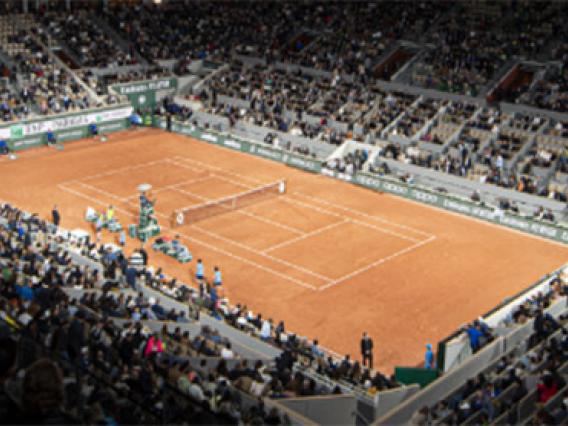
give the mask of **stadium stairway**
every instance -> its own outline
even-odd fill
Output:
[[[57,65],[72,75],[75,80],[90,96],[98,104],[103,104],[103,100],[98,96],[92,88],[91,88],[66,64],[49,48],[38,37],[30,34],[30,36],[34,41],[37,44],[54,60]]]
[[[75,53],[72,51],[64,40],[56,39],[54,45],[50,46],[51,52],[57,56],[67,65],[73,69],[81,68],[81,62]]]
[[[12,70],[16,69],[16,64],[6,53],[0,45],[0,63],[4,64],[8,69]]]

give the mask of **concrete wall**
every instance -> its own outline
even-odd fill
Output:
[[[353,396],[343,395],[335,395],[331,396],[321,396],[298,398],[293,398],[278,400],[282,405],[321,425],[330,425],[334,424],[341,425],[354,425],[357,402]]]

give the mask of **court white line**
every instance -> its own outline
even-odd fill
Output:
[[[178,188],[180,186],[210,179],[219,179],[247,189],[253,189],[254,187],[238,183],[211,173],[209,176],[199,179],[181,182],[181,183],[153,189],[152,193],[158,193],[165,190],[170,189],[189,195],[204,201],[210,201],[215,199],[207,198],[186,190],[182,190]],[[291,227],[254,214],[245,210],[235,210],[236,213],[251,217],[261,221],[297,234],[305,234],[304,231],[297,228]],[[205,170],[195,168],[181,164],[173,160],[167,159],[167,162],[196,171],[202,172]],[[138,197],[135,194],[134,196],[128,197],[128,199]]]
[[[215,175],[209,175],[203,177],[189,180],[180,182],[180,183],[154,188],[152,190],[152,194],[159,193],[168,190],[176,190],[180,186],[197,183],[205,181],[211,179],[215,178]],[[140,196],[136,194],[125,198],[129,200]]]
[[[193,167],[189,165],[181,163],[175,160],[175,156],[174,159],[168,158],[167,157],[164,161],[175,165],[179,167],[185,168],[194,171],[199,172],[203,172],[204,170],[203,168],[199,168]]]
[[[370,224],[332,211],[299,201],[299,200],[289,198],[285,195],[281,200],[295,206],[297,205],[304,206],[308,209],[315,211],[334,217],[339,218],[343,220],[375,230],[382,233],[391,235],[395,237],[416,243],[420,242],[421,240],[414,238],[392,231],[376,226]]]
[[[241,210],[233,210],[232,212],[246,216],[251,217],[257,220],[285,230],[293,233],[298,234],[304,235],[306,233],[299,229],[282,224],[271,220],[261,216],[259,216],[245,210],[239,209]],[[190,191],[184,190],[177,188],[173,188],[173,190],[199,199],[202,201],[214,201],[214,199],[209,198],[201,196]]]
[[[194,228],[206,234],[218,239],[242,248],[260,256],[282,264],[298,271],[314,276],[327,282],[324,286],[316,289],[326,288],[337,281],[314,272],[310,270],[259,251],[258,250],[224,237],[193,224]],[[319,211],[331,216],[341,218],[342,222],[350,222],[364,226],[384,233],[391,234],[396,236],[416,243],[415,247],[426,241],[417,240],[391,231],[387,231],[381,228],[353,219],[347,217],[337,213],[296,200],[292,200],[282,197],[282,199],[293,205],[303,205],[312,210]],[[125,200],[107,191],[100,190],[82,182],[77,182],[109,197],[123,201]],[[361,269],[370,268],[385,261],[404,253],[409,250],[405,249],[390,256],[368,265]],[[201,198],[207,200],[206,198],[190,192],[178,189],[178,191],[197,198]],[[157,212],[155,214],[168,220],[170,219],[167,215]],[[197,171],[202,172],[205,170],[199,169],[191,169]],[[175,164],[177,162],[168,160],[170,162]],[[133,203],[125,201],[130,205]]]
[[[217,170],[224,173],[238,177],[245,181],[248,181],[255,184],[262,184],[263,182],[257,179],[253,178],[230,171],[217,166],[215,166],[195,160],[184,157],[179,156],[175,156],[172,158],[186,162],[193,163],[205,168],[210,169]]]
[[[309,204],[303,203],[297,200],[292,200],[284,195],[281,200],[295,205],[297,204],[305,206],[310,209],[316,211],[345,220],[349,220],[354,223],[388,234],[409,241],[417,243],[423,240],[414,238],[400,233],[375,226],[325,209]],[[221,170],[226,173],[240,178],[244,180],[252,181],[252,179],[248,179],[243,176],[233,172],[224,170],[214,166],[208,168]],[[207,169],[207,165],[194,160],[187,159],[187,161],[198,163]],[[429,234],[409,228],[416,233],[421,233],[428,237],[433,235]],[[364,216],[366,216],[366,214],[355,210],[351,212]],[[287,195],[297,195],[295,194],[303,195],[301,192],[292,192]],[[262,183],[261,181],[253,180],[257,183]],[[344,208],[347,212],[352,209]],[[367,215],[370,218],[376,218],[370,215]],[[404,228],[404,225],[398,225],[399,227]],[[176,158],[184,158],[182,157],[173,157]]]
[[[236,186],[248,189],[251,189],[255,187],[255,186],[248,185],[240,183],[237,181],[226,178],[212,173],[212,177],[213,176],[217,179],[222,181],[227,182]],[[180,167],[184,167],[189,169],[190,170],[198,170],[188,165],[184,164],[183,164],[174,160],[167,160],[170,162]],[[213,168],[212,168],[208,171],[215,170],[221,170],[223,169]],[[260,181],[257,183],[261,183]]]
[[[395,258],[419,248],[435,240],[437,236],[432,236],[427,239],[410,246],[395,253],[386,257],[380,259],[368,265],[350,273],[318,288],[318,291],[323,291],[329,288],[333,287],[346,281],[373,268],[389,261]]]
[[[215,175],[217,179],[231,184],[242,188],[246,188],[250,189],[254,188],[254,186],[243,184],[236,181],[222,176],[216,175]]]
[[[90,175],[81,179],[81,181],[94,179],[99,178],[130,171],[158,164],[164,163],[167,161],[163,159],[162,160],[158,160],[146,163],[142,163],[135,166],[129,166],[122,168],[109,171],[93,175]],[[75,182],[80,180],[75,179],[69,181],[61,182],[61,184],[65,184]]]
[[[351,208],[344,206],[322,199],[318,197],[305,194],[301,192],[292,192],[293,195],[297,195],[304,198],[345,211],[376,221],[391,225],[399,228],[404,229],[423,236],[428,237],[434,236],[430,233],[429,233],[404,225],[389,221],[380,217],[376,216]]]
[[[560,247],[567,248],[566,244],[558,241],[521,231],[507,226],[489,222],[481,219],[455,212],[439,207],[391,194],[386,194],[394,197],[398,200],[416,205],[449,215],[479,223],[491,227],[504,231],[505,231],[543,242]],[[213,166],[209,167],[221,170],[228,174],[240,177],[245,180],[252,181],[258,183],[256,180]],[[177,156],[173,158],[177,158],[192,162],[196,162],[198,161],[189,159],[183,157]],[[203,166],[207,167],[207,164],[198,162]]]
[[[283,260],[263,253],[254,248],[248,246],[231,239],[226,238],[216,233],[207,230],[195,225],[190,225],[195,229],[220,240],[249,251],[257,255],[271,260],[276,263],[279,263],[301,272],[315,277],[327,282],[333,281],[332,279],[312,271],[308,269]],[[113,198],[122,200],[121,198],[103,190],[98,190],[99,193]],[[155,215],[163,218],[168,221],[172,218],[155,210]],[[135,206],[136,203],[125,201],[129,205]],[[177,232],[174,228],[173,232]]]
[[[281,243],[271,246],[263,250],[263,254],[289,245],[314,236],[320,234],[345,223],[348,221],[338,221],[326,226],[317,229],[313,231],[285,241]]]
[[[239,256],[202,241],[194,237],[191,237],[183,233],[179,232],[164,225],[160,225],[162,229],[176,233],[187,240],[192,241],[211,250],[249,265],[291,282],[302,287],[315,291],[318,289],[314,286],[284,274],[245,258]],[[58,188],[94,203],[105,206],[109,204],[67,187],[68,186],[59,183]],[[135,217],[133,213],[119,207],[115,210],[124,212],[130,216]]]
[[[278,263],[290,268],[312,276],[326,282],[331,282],[333,279],[322,275],[308,269],[286,261],[281,259],[261,252],[231,239],[226,238],[220,235],[202,228],[197,225],[192,225],[193,229],[196,229],[212,237],[236,246],[249,251],[259,256],[270,260],[276,263]]]
[[[101,194],[112,198],[123,203],[129,203],[128,198],[123,198],[116,195],[107,191],[103,190],[93,186],[80,181],[75,181],[77,182],[72,182]]]

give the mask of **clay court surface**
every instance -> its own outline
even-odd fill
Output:
[[[45,147],[20,154],[18,161],[0,160],[0,198],[48,219],[52,206],[57,203],[62,214],[62,226],[68,229],[91,229],[83,219],[87,205],[101,210],[110,204],[117,206],[117,216],[123,225],[133,223],[138,204],[136,188],[141,182],[153,184],[158,218],[166,236],[178,231],[194,255],[194,261],[184,266],[149,249],[151,263],[188,283],[197,258],[203,258],[209,277],[215,264],[222,267],[225,291],[233,304],[239,302],[275,321],[284,319],[287,329],[318,340],[325,348],[359,357],[359,336],[366,329],[375,340],[376,367],[390,372],[395,365],[415,365],[421,361],[425,343],[439,340],[564,263],[568,258],[568,247],[388,195],[375,192],[254,157],[153,129],[112,134],[106,144],[90,140],[71,143],[60,152]],[[245,191],[286,178],[288,186],[287,194],[264,199],[247,207],[183,226],[172,232],[169,228],[172,211]],[[139,247],[139,243],[129,239],[128,249]],[[110,240],[115,236],[106,232],[105,239]]]

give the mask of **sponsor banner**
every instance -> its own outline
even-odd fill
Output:
[[[0,138],[12,140],[16,140],[33,135],[42,134],[50,130],[55,132],[85,126],[91,123],[101,124],[105,122],[119,120],[128,118],[132,112],[132,107],[128,106],[119,108],[64,115],[55,116],[44,119],[28,122],[24,122],[0,128]]]
[[[162,90],[175,89],[177,88],[177,78],[162,78],[164,79],[148,80],[134,83],[126,84],[118,84],[113,86],[114,90],[121,95],[141,94],[149,91],[153,91],[153,92]]]
[[[8,145],[11,150],[17,151],[34,147],[37,147],[46,144],[43,136],[39,135],[33,137],[23,138],[12,142],[8,142]]]
[[[249,150],[250,153],[258,156],[270,159],[281,162],[282,160],[282,152],[273,149],[268,147],[262,146],[258,146],[251,144]]]
[[[98,126],[99,132],[100,133],[119,131],[126,129],[127,127],[125,120],[121,120],[113,123],[109,123],[103,124]]]
[[[224,140],[222,143],[223,145],[232,149],[238,150],[241,151],[243,147],[242,143],[238,141],[229,139],[230,140]]]
[[[189,126],[176,123],[172,125],[172,131],[185,135],[193,137],[233,149],[284,163],[290,166],[317,173],[321,171],[321,163],[318,159],[313,159],[273,148],[268,146],[247,142],[233,137],[227,138],[225,136],[202,131],[194,126]],[[160,118],[154,118],[153,123],[154,127],[166,128],[166,121]]]
[[[304,157],[299,156],[292,154],[283,154],[282,161],[291,166],[313,172],[317,173],[321,171],[321,162],[315,159],[311,160]]]
[[[57,142],[63,142],[71,140],[79,139],[84,138],[86,137],[88,133],[88,129],[85,127],[76,129],[57,132],[56,135]]]
[[[127,96],[133,107],[137,109],[144,108],[153,108],[156,104],[156,96],[157,92],[165,90],[175,90],[177,87],[177,78],[161,78],[163,79],[149,80],[132,83],[119,84],[112,86],[113,90],[119,94],[125,96]]]
[[[365,174],[358,174],[355,179],[356,183],[371,189],[388,192],[406,197],[424,203],[437,206],[452,211],[487,221],[500,224],[515,229],[543,237],[563,242],[568,243],[568,230],[551,224],[537,222],[527,218],[506,213],[501,210],[489,208],[466,201],[422,189],[417,189],[402,183],[395,183],[389,180]],[[341,178],[338,174],[331,172],[334,177]]]
[[[13,140],[8,140],[8,145],[11,150],[17,151],[34,147],[42,146],[47,144],[47,138],[45,133],[21,138]],[[82,126],[82,127],[66,130],[55,131],[57,142],[66,142],[87,137],[90,135],[88,126]],[[98,126],[100,133],[108,133],[125,129],[128,127],[128,120],[124,119],[122,120],[103,124]]]
[[[209,133],[202,133],[200,137],[205,140],[214,143],[218,144],[218,137]]]

